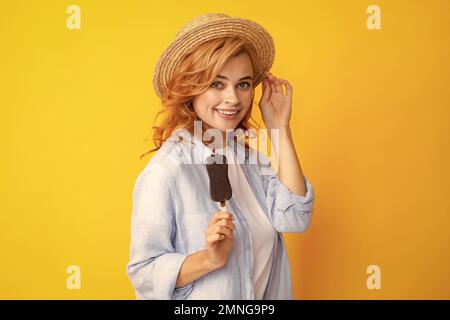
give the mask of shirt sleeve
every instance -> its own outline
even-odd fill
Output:
[[[183,300],[192,292],[193,282],[183,287],[175,288],[180,269],[187,255],[175,252],[173,242],[176,230],[174,216],[172,189],[172,183],[166,168],[161,164],[156,162],[148,165],[138,177],[134,186],[132,198],[133,203],[131,225],[130,261],[127,266],[127,273],[135,290],[138,299]]]
[[[271,166],[270,162],[265,155],[259,153],[260,159],[263,159],[262,163],[259,167],[265,193],[266,201],[270,220],[274,228],[279,232],[304,232],[308,227],[311,221],[314,207],[315,197],[313,188],[308,178],[304,175],[307,193],[303,196],[299,195],[292,192],[282,183]]]

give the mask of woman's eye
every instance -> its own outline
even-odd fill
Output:
[[[217,82],[213,82],[211,85],[211,87],[216,88],[220,87],[217,85],[223,85],[221,83],[216,81]]]
[[[239,84],[241,87],[242,88],[244,89],[250,87],[250,84],[247,82],[243,82]],[[247,85],[243,87],[241,86],[241,85]]]

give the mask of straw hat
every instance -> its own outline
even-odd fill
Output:
[[[157,95],[162,98],[167,89],[167,84],[184,55],[189,50],[209,40],[225,37],[238,37],[247,41],[251,48],[250,53],[255,67],[254,74],[254,86],[256,87],[262,80],[266,71],[269,71],[273,64],[275,55],[275,49],[274,42],[270,34],[260,25],[253,21],[244,18],[232,17],[219,13],[210,13],[195,18],[182,27],[175,37],[171,44],[167,47],[159,58],[154,70],[153,81],[153,86]]]

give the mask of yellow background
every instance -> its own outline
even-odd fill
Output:
[[[263,25],[273,36],[276,46],[276,59],[272,72],[295,86],[292,125],[296,147],[304,173],[312,181],[316,194],[315,216],[309,230],[302,234],[285,234],[292,270],[296,299],[369,299],[450,298],[449,211],[450,64],[450,34],[450,1],[157,1],[0,1],[0,134],[1,138],[0,299],[134,299],[134,292],[125,272],[128,259],[132,188],[136,178],[150,158],[139,159],[139,155],[153,146],[147,138],[159,104],[151,84],[153,69],[158,57],[182,25],[197,15],[213,11],[248,18]],[[66,267],[79,264],[81,271],[81,290],[69,290],[66,286]],[[81,7],[81,30],[66,29],[67,8],[71,3]],[[366,8],[373,3],[381,7],[381,30],[368,30]],[[381,290],[368,290],[366,267],[373,264],[381,267]]]

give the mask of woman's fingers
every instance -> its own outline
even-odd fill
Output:
[[[234,216],[230,213],[228,212],[224,212],[218,211],[220,212],[216,212],[210,220],[208,224],[208,226],[210,226],[214,224],[218,221],[222,219],[234,220]]]
[[[228,237],[232,239],[233,237],[233,229],[219,224],[215,224],[207,228],[206,233],[208,237],[208,235],[217,234],[221,234]]]
[[[231,221],[235,218],[231,213],[218,211],[213,216],[210,220],[208,224],[208,228],[206,229],[206,233],[205,237],[207,244],[212,244],[218,241],[223,240],[227,237],[233,240],[233,230],[235,229],[235,225]]]
[[[232,234],[232,229],[229,228],[218,224],[212,225],[214,226],[209,227],[207,233],[212,234],[222,234],[231,238],[233,237]]]
[[[280,79],[280,82],[285,85],[286,89],[286,95],[292,95],[292,89],[293,89],[291,84],[286,80],[282,79]]]
[[[272,90],[277,93],[280,92],[282,92],[281,84],[279,80],[273,74],[269,73],[268,76],[268,77]]]
[[[221,225],[216,225],[214,231],[214,233],[218,234],[222,234],[229,237],[229,238],[233,238],[233,233],[231,229]]]
[[[273,76],[270,72],[266,72],[265,75],[263,82],[263,85],[268,89],[266,90],[270,90],[270,93],[273,93],[275,89],[275,87],[273,81]],[[264,81],[265,79],[265,83],[264,85]],[[270,98],[270,95],[269,96]]]
[[[217,233],[215,234],[210,234],[206,236],[206,241],[209,245],[213,244],[218,241],[225,239],[225,236],[223,234],[219,234]]]
[[[218,221],[217,224],[221,225],[230,229],[233,230],[235,229],[235,227],[234,223],[233,223],[228,219],[222,219]]]
[[[269,82],[271,89],[272,93],[277,92],[276,89],[274,82],[273,76],[271,74],[269,77]]]
[[[218,241],[220,241],[226,239],[227,237],[232,240],[233,239],[233,235],[229,236],[223,233],[212,233],[206,235],[206,243],[211,245]]]
[[[278,78],[274,77],[274,80],[275,92],[279,93],[283,93],[282,84]]]
[[[292,94],[292,86],[288,81],[284,79],[280,79],[274,76],[270,73],[268,73],[268,78],[272,88],[273,88],[274,92],[278,93],[282,93],[284,94],[282,86],[284,84],[286,88],[286,95],[288,95]]]
[[[217,213],[211,220],[206,231],[206,237],[210,239],[210,243],[220,240],[224,239],[226,236],[233,240],[233,232],[236,228],[234,223],[232,222],[233,218],[231,214],[222,212],[224,213]],[[211,237],[212,235],[222,235],[223,237],[214,236],[212,240]]]
[[[269,83],[269,80],[265,77],[262,82],[262,92],[261,101],[265,101],[269,100],[271,92],[271,87]]]

